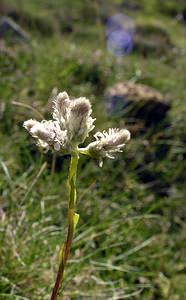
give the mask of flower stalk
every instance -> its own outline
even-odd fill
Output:
[[[69,195],[68,206],[68,228],[67,237],[64,246],[62,246],[59,266],[57,275],[56,279],[50,300],[56,300],[63,280],[65,268],[66,267],[72,244],[73,237],[76,223],[75,219],[76,213],[75,215],[76,195],[76,178],[78,161],[79,157],[77,152],[74,152],[71,157],[68,180]]]

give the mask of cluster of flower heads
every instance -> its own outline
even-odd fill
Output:
[[[121,152],[123,147],[130,138],[130,132],[125,129],[109,129],[109,131],[97,132],[94,136],[96,140],[88,145],[86,148],[78,148],[78,145],[82,144],[88,136],[90,131],[94,130],[94,121],[96,120],[91,117],[92,111],[91,105],[89,100],[83,97],[72,100],[66,92],[62,92],[57,95],[53,102],[53,120],[44,120],[40,122],[32,119],[25,121],[23,125],[26,130],[35,138],[38,146],[47,150],[51,149],[54,151],[65,153],[71,153],[74,151],[82,153],[98,159],[102,166],[102,159],[105,157],[114,158],[112,153]]]

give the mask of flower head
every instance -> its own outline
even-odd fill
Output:
[[[133,45],[133,38],[135,31],[135,26],[133,21],[129,16],[119,13],[110,17],[109,17],[106,23],[106,31],[107,45],[109,52],[113,54],[115,56],[120,56],[127,55],[132,51]]]
[[[65,127],[65,124],[67,112],[67,108],[70,106],[71,102],[71,101],[68,94],[65,92],[60,92],[57,96],[53,102],[54,103],[53,110],[53,119],[58,121],[60,123],[61,127]]]
[[[107,133],[106,131],[101,132],[97,132],[94,136],[96,140],[88,145],[86,149],[87,153],[91,156],[97,159],[99,159],[100,163],[101,167],[103,163],[103,158],[106,157],[113,159],[114,159],[113,153],[120,152],[122,152],[122,149],[125,145],[128,140],[130,140],[130,132],[126,129],[122,129],[110,128]]]
[[[49,121],[44,120],[41,122],[36,121],[31,119],[24,122],[23,127],[25,127],[28,132],[37,140],[37,144],[38,146],[47,150],[52,147],[55,151],[58,151],[66,145],[66,131],[62,131],[60,127],[58,122],[56,121],[49,120]]]
[[[94,120],[91,116],[92,111],[90,101],[85,98],[70,99],[69,95],[65,91],[57,95],[54,101],[53,112],[53,120],[48,121],[44,120],[40,122],[31,119],[24,122],[23,126],[37,141],[38,146],[47,150],[50,148],[56,151],[62,150],[68,153],[76,149],[78,145],[84,142],[89,133],[94,127],[93,123],[95,119]]]
[[[73,101],[67,110],[67,112],[66,127],[68,136],[71,141],[78,144],[83,143],[86,138],[89,134],[89,133],[94,127],[93,123],[95,119],[94,120],[91,116],[92,111],[90,102],[88,99],[84,98],[78,98]]]
[[[62,129],[67,130],[67,135],[72,144],[79,144],[83,142],[90,132],[94,127],[93,123],[95,119],[92,119],[91,115],[92,111],[90,101],[83,97],[75,99],[70,99],[67,93],[63,92],[64,93],[59,93],[54,102],[54,107],[53,118],[58,121]]]

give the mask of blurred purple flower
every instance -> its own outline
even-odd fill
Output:
[[[135,30],[135,26],[131,18],[122,14],[116,14],[108,19],[106,25],[106,31],[107,45],[109,52],[116,56],[128,55],[132,50],[133,46],[133,37]]]
[[[122,30],[115,30],[108,34],[107,39],[107,45],[109,52],[117,56],[126,55],[130,53],[132,49],[133,45],[132,39],[131,35],[126,32]]]

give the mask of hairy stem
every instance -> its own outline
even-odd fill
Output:
[[[75,210],[76,198],[76,177],[78,161],[78,155],[77,153],[73,153],[71,157],[68,180],[69,195],[68,208],[68,228],[67,237],[61,252],[60,262],[56,279],[55,283],[50,300],[56,300],[63,280],[64,271],[67,263],[68,258],[71,248],[73,237],[75,224],[74,223]]]

